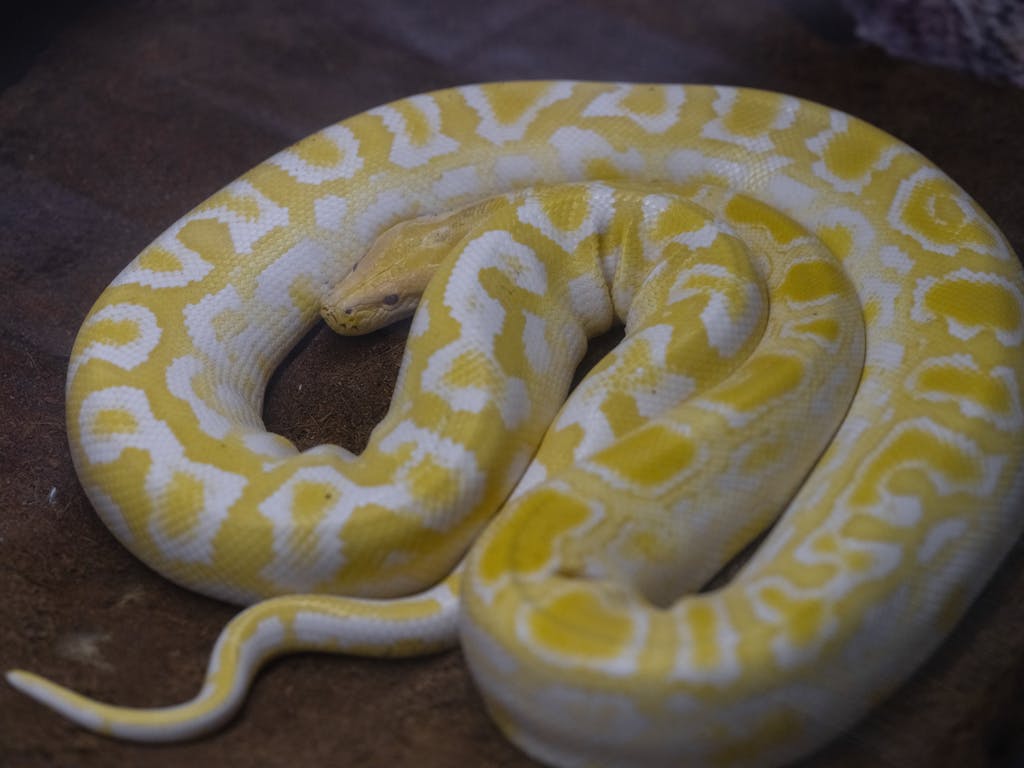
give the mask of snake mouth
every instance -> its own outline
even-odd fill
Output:
[[[411,316],[414,312],[419,300],[419,295],[410,296],[398,293],[391,293],[381,297],[375,297],[350,303],[338,303],[327,300],[322,307],[321,315],[330,327],[337,333],[348,336],[357,336],[366,335]]]

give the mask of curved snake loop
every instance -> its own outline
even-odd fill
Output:
[[[1024,527],[1024,275],[1005,239],[969,196],[914,150],[850,116],[790,97],[727,87],[536,82],[472,86],[406,98],[331,126],[258,166],[181,219],[136,258],[101,296],[78,334],[68,377],[68,431],[80,480],[105,523],[132,552],[169,579],[219,599],[254,604],[224,629],[198,697],[182,706],[138,711],[94,702],[24,671],[8,672],[8,681],[87,728],[122,738],[171,741],[211,731],[235,711],[257,666],[273,655],[302,649],[407,656],[460,644],[491,713],[515,744],[550,765],[780,765],[819,746],[858,718],[921,663],[955,624]],[[260,414],[265,382],[292,344],[313,325],[322,305],[327,322],[343,333],[366,332],[417,308],[391,408],[360,457],[328,445],[301,452],[263,427]],[[568,395],[574,370],[591,337],[624,323],[625,339]],[[722,566],[770,526],[769,535],[728,584],[700,591]]]

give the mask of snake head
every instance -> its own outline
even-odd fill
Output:
[[[321,309],[322,315],[330,327],[339,334],[351,336],[367,334],[410,316],[415,310],[422,292],[404,293],[396,291],[386,292],[364,290],[360,285],[358,290],[346,286],[347,277],[337,286]]]
[[[321,308],[321,314],[332,329],[341,335],[364,335],[410,316],[415,310],[423,291],[444,255],[421,247],[411,231],[420,220],[416,219],[395,225],[378,236],[366,253],[328,295]]]
[[[456,250],[467,234],[497,204],[493,198],[445,213],[426,215],[396,224],[380,234],[364,255],[328,295],[321,306],[321,314],[332,329],[342,335],[364,335],[412,315],[428,283],[446,257]]]

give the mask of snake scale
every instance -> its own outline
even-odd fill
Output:
[[[10,683],[89,729],[128,740],[174,741],[210,732],[235,712],[259,663],[280,653],[311,649],[398,657],[460,645],[489,710],[504,733],[531,756],[555,766],[779,765],[814,750],[855,721],[910,674],[947,635],[1024,528],[1024,276],[1014,251],[969,196],[917,152],[853,117],[793,97],[737,88],[553,81],[475,85],[402,99],[330,126],[257,166],[171,226],[114,280],[83,323],[70,362],[66,403],[70,441],[81,482],[106,525],[133,553],[170,580],[218,599],[253,604],[224,628],[196,699],[163,709],[138,710],[97,703],[26,672],[8,672]],[[411,311],[418,303],[391,408],[359,457],[329,444],[302,451],[262,426],[262,397],[269,375],[321,313],[339,332],[366,332]],[[588,339],[620,323],[622,342],[568,394]],[[726,562],[771,528],[750,559],[726,583],[705,587]]]

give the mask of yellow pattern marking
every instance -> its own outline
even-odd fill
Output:
[[[968,607],[1024,528],[1024,273],[1014,252],[970,197],[920,155],[852,117],[788,96],[726,87],[535,82],[482,85],[419,95],[348,119],[262,163],[185,216],[138,256],[98,299],[71,352],[67,393],[69,441],[77,472],[98,514],[133,553],[169,579],[215,598],[252,604],[223,630],[197,697],[180,705],[144,710],[100,704],[21,670],[8,673],[8,682],[86,728],[124,739],[176,742],[216,730],[239,709],[255,670],[270,657],[299,650],[412,656],[460,645],[484,701],[510,739],[546,765],[771,767],[796,763],[858,720],[919,666]],[[260,423],[263,387],[288,350],[323,316],[340,333],[368,332],[415,311],[392,407],[359,457],[330,444],[301,452]],[[621,345],[568,393],[587,341],[623,323]],[[728,562],[770,527],[754,556],[728,580],[712,581]]]

